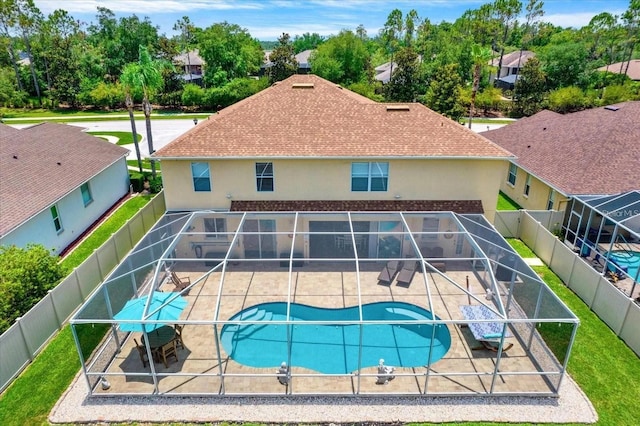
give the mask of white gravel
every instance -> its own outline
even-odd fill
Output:
[[[537,423],[596,423],[598,416],[590,401],[569,376],[565,376],[559,398],[510,397],[326,397],[164,397],[139,396],[131,397],[89,397],[85,379],[79,374],[50,413],[49,420],[54,423],[157,422],[224,422],[299,423],[346,423],[365,422],[388,423],[427,422],[458,422],[471,421]]]

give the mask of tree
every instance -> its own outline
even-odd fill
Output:
[[[435,74],[430,84],[426,97],[426,104],[432,109],[456,121],[462,117],[465,111],[462,102],[461,98],[462,80],[458,73],[457,64],[448,64],[438,69]]]
[[[491,52],[489,48],[484,48],[477,44],[472,45],[473,71],[473,79],[470,103],[468,126],[471,130],[472,121],[475,111],[475,102],[477,93],[479,89],[482,69],[491,57]]]
[[[152,111],[151,99],[163,86],[162,70],[171,66],[163,61],[152,59],[146,47],[139,45],[139,58],[138,62],[128,64],[125,68],[121,76],[121,81],[125,89],[126,101],[129,112],[134,142],[138,140],[135,128],[135,122],[133,118],[133,93],[141,93],[142,97],[142,106],[145,117],[147,140],[150,155],[154,153],[150,115]],[[156,179],[155,161],[151,159],[152,179]],[[141,170],[141,163],[139,149],[136,142],[136,153],[138,157],[139,166]]]
[[[500,52],[500,57],[498,65],[497,75],[496,79],[501,78],[501,71],[506,44],[508,39],[510,30],[515,26],[517,17],[520,13],[522,8],[522,3],[518,0],[496,0],[493,4],[495,16],[501,27],[502,35],[499,46]]]
[[[575,86],[571,86],[558,89],[550,92],[549,94],[548,107],[553,111],[560,113],[567,113],[579,111],[592,106],[590,101],[581,89]]]
[[[290,40],[289,34],[283,33],[281,37],[278,40],[278,45],[272,52],[269,57],[270,65],[267,70],[267,74],[270,84],[283,80],[296,73],[298,68],[298,63],[295,57],[293,46]]]
[[[225,22],[215,24],[203,31],[198,38],[201,56],[206,64],[206,71],[204,75],[205,83],[212,86],[221,86],[236,78],[245,78],[250,74],[258,71],[263,62],[264,55],[259,42],[255,39],[244,29],[234,24]]]
[[[179,31],[178,37],[178,47],[180,51],[186,53],[188,69],[191,70],[191,65],[190,54],[196,40],[195,33],[195,26],[191,22],[188,16],[183,16],[182,19],[178,20],[173,27],[173,31]],[[189,71],[189,83],[192,79],[192,75]]]
[[[393,73],[389,82],[385,87],[385,97],[387,101],[408,102],[414,102],[420,90],[420,86],[419,69],[420,65],[418,56],[414,49],[410,47],[405,47],[398,52],[396,57],[397,65],[397,70]]]
[[[640,39],[640,0],[630,0],[629,9],[622,14],[622,19],[624,23],[627,34],[627,38],[625,43],[625,47],[628,46],[629,53],[622,61],[626,61],[626,67],[623,74],[628,74],[629,63],[633,57],[634,50],[636,45]]]
[[[367,81],[372,73],[372,69],[368,52],[365,43],[351,31],[343,30],[338,35],[330,38],[316,49],[311,55],[309,61],[310,61],[313,73],[338,84],[342,84],[346,86],[363,81]]]
[[[54,255],[42,245],[28,244],[25,249],[14,246],[0,246],[0,292],[0,333],[4,332],[18,317],[23,315],[44,297],[65,275],[63,268],[58,262],[58,257]]]
[[[317,33],[310,33],[306,32],[301,36],[296,35],[293,40],[292,44],[293,44],[294,53],[296,54],[306,50],[314,50],[325,41],[325,38]]]
[[[576,85],[580,85],[585,79],[587,70],[587,63],[588,52],[585,43],[573,42],[548,45],[541,53],[541,61],[544,65],[544,71],[548,80],[548,84],[551,89]]]
[[[19,90],[23,91],[23,86],[19,71],[18,58],[15,47],[14,48],[15,42],[12,32],[18,20],[18,10],[14,0],[5,0],[0,2],[0,33],[7,41],[7,47],[11,62],[15,73],[17,86]]]
[[[525,64],[522,69],[520,78],[516,82],[516,88],[518,96],[514,101],[513,113],[517,116],[529,116],[535,114],[543,108],[546,86],[546,77],[541,68],[540,62],[537,57],[531,57]]]

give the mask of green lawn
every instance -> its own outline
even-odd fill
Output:
[[[581,322],[568,366],[569,372],[595,406],[599,416],[598,425],[612,426],[637,424],[640,413],[640,362],[635,354],[572,292],[562,282],[547,266],[533,268],[579,318]],[[0,398],[0,425],[6,426],[21,425],[47,425],[47,415],[57,400],[68,386],[80,367],[74,341],[67,325],[4,394]],[[534,256],[530,249],[519,240],[512,239],[508,242],[524,257]],[[102,333],[93,333],[87,351],[98,344]],[[487,425],[493,423],[447,423],[451,425]]]
[[[497,206],[497,210],[520,210],[521,208],[518,204],[507,196],[507,195],[500,191],[499,194]]]
[[[129,120],[128,112],[126,110],[109,112],[101,111],[52,110],[38,109],[23,110],[9,109],[0,109],[0,115],[6,124],[15,123],[36,123],[44,121],[69,122],[95,121],[112,120]],[[151,116],[152,120],[163,119],[193,119],[204,120],[214,113],[211,112],[185,113],[167,110],[154,112]],[[134,117],[139,120],[145,119],[143,112],[134,112]]]
[[[110,136],[118,138],[117,145],[124,145],[133,144],[133,136],[131,132],[117,131],[90,131],[86,133],[88,133],[97,136],[103,135]],[[137,134],[138,143],[142,139],[142,135]]]
[[[151,163],[149,159],[144,159],[143,157],[142,162],[143,172],[146,171],[150,171],[151,169]],[[137,160],[127,160],[128,165],[133,167],[138,168],[138,164]],[[160,160],[155,162],[155,167],[157,171],[161,170],[161,164]]]

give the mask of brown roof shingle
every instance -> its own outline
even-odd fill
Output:
[[[229,211],[348,211],[450,211],[462,214],[474,213],[479,214],[484,213],[481,200],[273,200],[251,201],[233,200]]]
[[[401,104],[389,104],[377,103],[314,75],[295,75],[223,110],[155,152],[155,156],[161,158],[231,158],[358,157],[469,157],[502,158],[511,156],[508,152],[459,124],[417,103]]]
[[[640,59],[634,59],[630,61],[620,62],[612,64],[598,68],[598,71],[606,71],[619,74],[625,74],[632,80],[640,81]]]
[[[522,167],[566,194],[612,194],[640,188],[640,101],[632,101],[609,107],[595,108],[565,115],[544,111],[501,128],[481,133],[485,136],[516,155],[515,163]]]
[[[54,123],[44,123],[20,130],[0,124],[0,235],[4,235],[52,204],[115,162],[128,154],[128,150],[85,133],[78,127]]]

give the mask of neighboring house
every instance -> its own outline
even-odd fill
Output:
[[[39,243],[59,254],[74,241],[129,191],[129,178],[126,161],[128,150],[85,133],[78,127],[54,123],[44,123],[20,130],[0,124],[0,244],[23,247],[30,243]]]
[[[626,74],[631,80],[640,81],[640,59],[635,59],[628,61],[620,62],[601,67],[596,70],[600,71],[606,71],[619,74]]]
[[[202,84],[204,61],[199,55],[198,49],[194,49],[194,50],[175,56],[173,60],[174,64],[182,70],[181,78],[187,82],[188,82],[200,85]]]
[[[519,75],[522,68],[530,58],[535,57],[535,53],[531,51],[525,50],[522,51],[518,50],[513,52],[503,55],[502,65],[497,76],[492,75],[492,82],[495,78],[500,79],[513,75]],[[496,68],[500,63],[500,57],[498,56],[491,59],[487,64]],[[515,84],[515,78],[512,78],[511,84]],[[502,84],[509,84],[509,79],[508,79]]]
[[[484,132],[480,134],[516,155],[517,159],[513,159],[509,170],[503,179],[501,190],[525,209],[551,209],[564,210],[568,199],[575,195],[597,195],[614,194],[640,188],[640,101],[635,101],[563,115],[546,110],[498,129]]]
[[[156,152],[153,157],[161,160],[167,210],[219,209],[224,210],[443,210],[464,213],[484,213],[492,221],[495,212],[499,186],[512,155],[474,132],[418,103],[378,103],[314,75],[295,75],[219,112]]]
[[[387,62],[374,68],[375,74],[374,79],[384,84],[388,83],[390,81],[392,73],[396,70],[397,66],[396,62]]]
[[[309,58],[313,50],[305,50],[295,55],[295,58],[298,64],[297,74],[307,74],[311,73],[311,65],[309,62]],[[261,67],[259,73],[260,76],[265,75],[266,71],[272,64],[269,59],[272,51],[264,51],[264,63]]]

